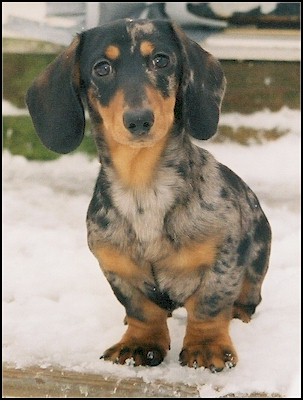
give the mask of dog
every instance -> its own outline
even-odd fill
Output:
[[[82,32],[72,42],[35,80],[27,92],[26,101],[35,128],[43,144],[48,148],[61,154],[73,151],[82,141],[85,123],[84,108],[88,109],[101,166],[87,214],[88,244],[118,300],[125,308],[127,329],[120,341],[105,351],[101,358],[120,364],[157,366],[163,361],[170,347],[170,340],[167,319],[176,308],[183,307],[187,310],[187,325],[179,360],[182,366],[209,368],[213,373],[237,365],[238,357],[229,333],[229,324],[233,317],[248,323],[261,299],[261,287],[268,268],[271,243],[271,228],[255,194],[234,172],[220,163],[207,151],[196,145],[192,139],[205,140],[216,134],[226,80],[219,61],[193,41],[174,23],[167,20],[139,20],[123,19]]]

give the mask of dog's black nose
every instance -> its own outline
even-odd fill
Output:
[[[139,136],[147,134],[153,125],[154,123],[154,116],[153,112],[149,109],[136,109],[134,110],[129,110],[124,113],[123,118],[124,126],[135,136]]]

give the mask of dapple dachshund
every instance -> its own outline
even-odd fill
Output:
[[[235,173],[220,163],[207,151],[195,145],[191,139],[205,140],[214,135],[217,129],[221,104],[225,88],[225,77],[218,61],[185,35],[182,30],[169,21],[137,20],[125,19],[85,31],[78,35],[67,49],[34,81],[27,94],[26,101],[36,130],[42,142],[47,148],[62,154],[73,151],[82,141],[85,123],[84,106],[88,109],[101,166],[87,216],[88,243],[116,297],[125,308],[127,329],[121,340],[103,353],[102,358],[121,364],[156,366],[162,362],[171,346],[166,319],[176,308],[183,307],[187,310],[187,327],[179,360],[181,364],[191,367],[205,367],[215,372],[235,366],[238,358],[229,334],[229,323],[233,317],[248,322],[261,300],[261,286],[268,267],[271,239],[271,229],[255,194]]]

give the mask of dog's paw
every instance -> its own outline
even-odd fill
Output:
[[[163,361],[166,354],[166,350],[158,345],[152,344],[126,343],[119,343],[106,350],[100,359],[110,360],[114,363],[121,364],[127,364],[135,366],[143,365],[146,366],[157,366]]]
[[[191,345],[183,348],[179,356],[180,365],[184,366],[195,367],[193,368],[203,367],[208,368],[213,373],[222,371],[225,367],[230,368],[234,367],[237,363],[238,359],[235,351],[233,347],[231,346],[215,344],[199,344],[195,345]]]

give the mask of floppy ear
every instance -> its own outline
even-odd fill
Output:
[[[35,128],[43,144],[49,149],[62,154],[70,152],[76,148],[81,142],[83,137],[85,122],[83,106],[80,97],[80,77],[79,68],[77,63],[76,56],[80,40],[78,36],[65,51],[59,55],[33,83],[29,89],[26,96],[26,102]]]
[[[179,94],[182,104],[182,117],[185,125],[191,135],[195,138],[200,140],[207,139],[216,133],[219,119],[221,104],[225,90],[226,80],[222,69],[218,60],[185,35],[179,28],[173,25],[174,30],[180,44],[183,58],[183,75]]]

